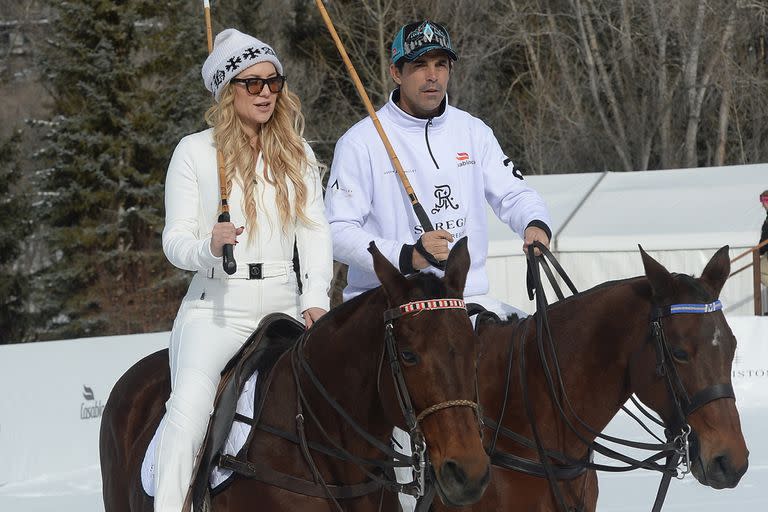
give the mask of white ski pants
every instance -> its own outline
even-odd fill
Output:
[[[283,275],[259,280],[209,278],[199,272],[193,279],[172,328],[169,350],[171,381],[171,395],[166,404],[165,426],[158,439],[156,453],[155,492],[154,511],[159,512],[180,512],[189,486],[195,460],[206,431],[220,377],[220,372],[253,332],[267,313],[282,312],[300,320],[296,279],[294,272],[290,270]]]

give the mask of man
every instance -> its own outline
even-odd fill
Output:
[[[363,119],[347,131],[337,142],[326,194],[326,214],[331,227],[335,259],[349,265],[348,284],[344,291],[344,301],[379,285],[367,248],[372,239],[387,258],[405,274],[421,271],[441,273],[432,263],[445,260],[453,243],[467,235],[471,264],[464,292],[466,302],[478,303],[504,317],[512,313],[524,314],[488,296],[489,283],[485,269],[488,241],[485,203],[489,203],[497,216],[524,239],[524,251],[536,240],[548,246],[551,235],[549,214],[541,197],[524,182],[523,176],[502,151],[491,129],[479,119],[449,105],[446,93],[454,61],[458,59],[445,26],[426,20],[405,25],[397,32],[392,47],[391,76],[398,87],[391,93],[388,103],[376,113],[416,193],[436,229],[427,232],[419,222],[370,117]]]

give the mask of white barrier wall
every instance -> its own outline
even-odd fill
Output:
[[[102,510],[98,450],[100,415],[112,386],[122,373],[141,358],[167,345],[168,333],[149,334],[0,346],[0,443],[0,511],[17,512],[59,511],[96,512]],[[768,317],[747,317],[729,316],[728,320],[739,342],[733,376],[743,426],[751,452],[751,468],[739,488],[716,495],[729,504],[741,500],[751,505],[750,510],[768,510],[768,496],[758,492],[768,486],[768,443],[756,433],[763,428],[768,416]],[[658,480],[645,472],[636,472],[629,476],[601,476],[601,494],[598,510],[649,510]],[[685,505],[700,498],[703,504],[712,500],[712,491],[687,481],[673,482],[669,498]],[[629,492],[639,494],[630,508],[626,497]],[[626,433],[619,421],[615,434]],[[698,506],[699,512],[718,509]]]
[[[98,463],[98,440],[101,412],[114,383],[133,363],[156,350],[167,347],[169,332],[138,335],[117,336],[0,346],[0,433],[0,491],[6,484],[77,470]],[[1,511],[11,510],[0,506]]]

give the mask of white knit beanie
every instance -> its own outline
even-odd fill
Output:
[[[205,86],[214,96],[215,100],[218,102],[223,88],[229,81],[241,72],[255,64],[262,62],[271,62],[275,67],[278,74],[283,75],[283,68],[274,51],[270,46],[255,38],[245,34],[235,29],[222,30],[215,38],[213,50],[204,63],[202,69],[202,75]]]

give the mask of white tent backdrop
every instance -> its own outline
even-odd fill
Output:
[[[606,281],[642,275],[643,270],[638,244],[671,271],[699,275],[715,251],[724,245],[729,245],[731,258],[757,244],[765,213],[758,199],[759,193],[768,188],[768,164],[624,173],[611,172],[561,175],[531,176],[526,178],[530,185],[540,192],[549,206],[553,223],[552,250],[579,290],[585,290]],[[529,313],[535,308],[525,291],[525,260],[521,249],[522,241],[488,209],[489,253],[487,265],[492,295]],[[727,282],[721,296],[728,314],[753,315],[752,274],[749,270],[738,274]],[[734,264],[737,269],[751,260],[746,257]],[[547,295],[551,302],[555,294],[550,289]]]

